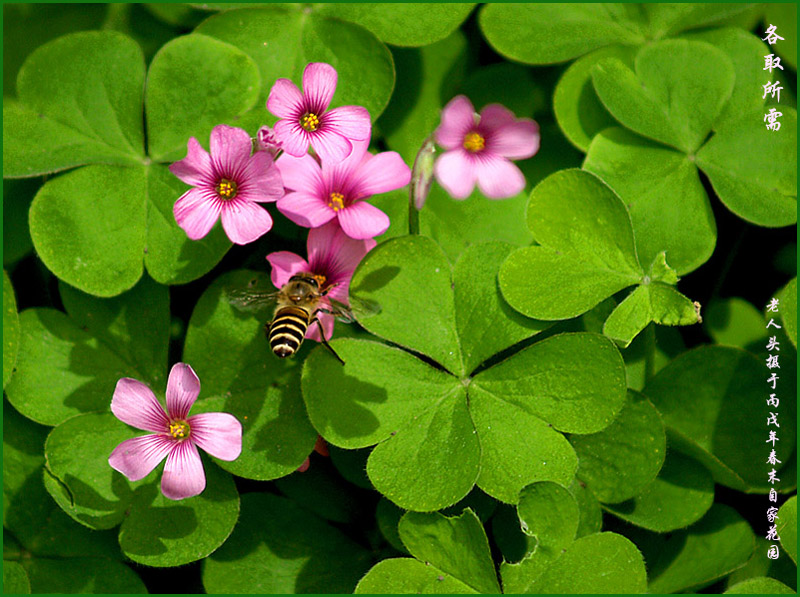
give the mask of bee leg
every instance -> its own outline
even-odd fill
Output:
[[[338,359],[343,366],[345,363],[342,359],[329,344],[326,339],[324,330],[322,327],[321,323],[317,317],[314,317],[310,324],[311,326],[316,322],[318,326],[323,343],[330,352]]]

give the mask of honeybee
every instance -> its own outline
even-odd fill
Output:
[[[327,296],[337,284],[327,284],[324,276],[306,272],[301,272],[292,276],[286,284],[277,292],[269,292],[251,287],[244,289],[229,291],[230,302],[236,307],[245,311],[256,311],[272,303],[276,304],[272,320],[265,324],[265,330],[272,352],[280,358],[290,357],[299,350],[309,327],[316,322],[323,344],[344,366],[344,362],[327,341],[323,327],[318,317],[318,313],[327,313],[335,316],[341,321],[348,323],[355,321],[352,311],[348,306]],[[365,312],[375,308],[361,308]]]

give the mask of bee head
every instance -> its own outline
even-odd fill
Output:
[[[317,297],[319,293],[319,283],[317,277],[310,274],[301,273],[291,277],[285,290],[286,294],[291,301],[297,304],[301,304]]]

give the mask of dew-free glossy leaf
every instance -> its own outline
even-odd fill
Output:
[[[649,401],[641,395],[630,393],[628,401],[613,423],[596,434],[571,436],[570,441],[578,456],[579,465],[577,476],[592,492],[601,503],[616,503],[634,497],[656,477],[664,461],[666,446],[666,438],[663,424],[658,413]]]
[[[357,105],[365,107],[374,120],[382,113],[391,95],[394,83],[394,75],[391,53],[374,35],[360,26],[324,16],[314,12],[269,7],[227,11],[211,17],[199,25],[196,32],[216,38],[236,46],[250,56],[260,68],[262,86],[259,104],[264,105],[272,85],[279,78],[288,78],[300,85],[303,70],[308,62],[325,62],[337,69],[338,85],[330,107]],[[264,109],[262,122],[272,122],[274,118]]]
[[[426,514],[410,512],[403,516],[399,524],[400,538],[413,556],[460,580],[478,592],[494,594],[500,593],[500,589],[492,560],[488,542],[481,522],[471,509],[466,509],[460,516],[449,518],[437,513]]]
[[[725,594],[756,594],[760,595],[773,594],[795,594],[796,592],[786,585],[775,579],[768,577],[756,577],[747,579],[736,584],[725,591]]]
[[[236,416],[243,426],[242,454],[233,462],[218,461],[221,467],[237,475],[252,479],[267,480],[288,475],[298,468],[313,448],[317,434],[309,423],[299,392],[299,357],[282,361],[272,353],[264,333],[264,320],[238,311],[229,302],[228,289],[244,289],[254,279],[259,286],[269,284],[265,274],[239,269],[224,275],[214,281],[198,300],[188,326],[182,359],[194,368],[202,384],[201,397],[218,396],[225,400],[220,409]]]
[[[19,101],[4,112],[4,172],[5,176],[22,177],[52,172],[80,164],[107,163],[129,165],[141,162],[144,150],[142,118],[142,99],[145,71],[144,58],[137,44],[126,36],[110,31],[93,31],[69,34],[45,44],[31,54],[19,72],[17,86]]]
[[[108,464],[108,457],[116,446],[125,440],[143,433],[128,427],[119,421],[110,413],[98,414],[88,414],[74,417],[60,424],[49,433],[45,446],[45,454],[47,461],[44,477],[45,487],[61,508],[75,520],[93,529],[110,529],[122,522],[134,496],[134,487],[153,481],[157,474],[152,473],[142,481],[132,484]]]
[[[38,308],[23,311],[20,317],[21,333],[17,370],[6,390],[9,401],[25,416],[43,424],[54,426],[77,414],[108,411],[117,380],[124,376],[145,379],[132,363],[126,361],[114,346],[110,346],[86,331],[63,313],[52,309]]]
[[[16,364],[20,341],[20,325],[14,292],[10,279],[5,269],[3,272],[3,389],[11,377]]]
[[[468,16],[475,4],[471,3],[395,3],[367,4],[320,3],[313,5],[315,13],[358,24],[372,32],[383,42],[397,46],[425,46],[443,39],[453,32]]]
[[[780,300],[781,302],[780,313],[784,326],[784,330],[796,348],[797,346],[797,278],[795,277],[780,291]]]
[[[158,485],[152,482],[137,489],[120,529],[119,544],[126,556],[138,563],[158,567],[179,566],[204,558],[219,548],[229,537],[237,522],[240,506],[239,495],[231,476],[205,458],[203,464],[206,477],[206,488],[200,495],[177,501],[164,498]]]
[[[748,4],[724,3],[663,3],[642,5],[642,9],[648,17],[650,34],[655,39],[687,29],[691,29],[713,24],[739,15],[754,5]]]
[[[710,472],[698,462],[675,451],[669,452],[657,477],[633,498],[619,503],[603,505],[606,510],[628,522],[655,532],[667,532],[686,527],[700,519],[711,506],[714,498],[714,483]]]
[[[669,593],[696,590],[708,585],[743,565],[749,558],[754,546],[754,535],[748,523],[733,509],[725,505],[717,504],[711,508],[704,518],[687,529],[667,536],[655,535],[649,536],[647,542],[638,542],[648,564],[649,578],[648,593]]]
[[[671,286],[657,282],[639,286],[619,304],[606,321],[603,332],[606,336],[615,340],[625,347],[651,322],[672,326],[697,324],[700,318],[698,308],[687,298]]]
[[[639,44],[645,40],[642,29],[644,22],[642,16],[634,6],[616,3],[596,4],[569,3],[559,4],[515,4],[493,3],[482,8],[479,18],[482,33],[493,48],[501,54],[516,61],[533,64],[545,64],[565,61],[606,45],[618,43],[625,44]]]
[[[553,96],[553,109],[558,125],[570,142],[583,152],[587,151],[594,136],[601,131],[611,126],[615,126],[617,122],[597,97],[592,80],[592,68],[601,60],[612,57],[618,59],[629,68],[633,68],[633,63],[636,52],[634,47],[613,45],[595,51],[577,60],[564,72],[555,88]]]
[[[797,221],[797,203],[796,198],[797,176],[797,114],[793,108],[786,106],[777,106],[782,115],[778,120],[782,127],[777,131],[771,131],[766,128],[763,109],[743,114],[735,122],[720,130],[697,152],[697,164],[708,177],[720,199],[726,207],[740,217],[759,226],[776,227],[791,225]]]
[[[766,338],[765,322],[762,313],[746,300],[736,297],[728,299],[718,300],[709,303],[703,314],[704,327],[716,343],[740,347],[745,349]]]
[[[778,511],[778,532],[782,546],[785,551],[796,564],[797,562],[797,498],[796,495],[785,502]]]
[[[549,320],[570,318],[581,314],[612,294],[639,281],[643,275],[636,255],[629,214],[624,205],[609,187],[592,174],[578,169],[556,172],[543,181],[532,191],[527,210],[528,224],[539,246],[527,247],[513,252],[501,267],[499,278],[503,296],[515,309],[530,317]]]
[[[408,558],[394,558],[380,561],[360,580],[353,593],[360,594],[476,594],[476,591],[459,580],[433,567],[414,559]]]
[[[156,161],[174,161],[185,157],[188,138],[193,136],[207,149],[209,135],[213,126],[235,118],[254,107],[264,84],[261,80],[258,68],[252,59],[239,49],[219,40],[196,34],[174,39],[162,47],[153,59],[148,75],[146,95],[149,155]],[[256,131],[248,131],[252,136]]]
[[[369,566],[369,554],[341,532],[287,499],[261,492],[244,494],[240,519],[231,537],[224,545],[205,560],[202,574],[203,584],[208,594],[229,593],[343,593],[352,591],[357,581]]]
[[[790,3],[784,4],[780,4],[776,3],[767,5],[764,17],[764,23],[766,26],[774,24],[782,38],[783,36],[786,41],[780,41],[771,47],[789,66],[797,70],[797,15],[796,6]]]
[[[141,277],[143,270],[143,257],[146,240],[146,175],[144,169],[96,165],[78,169],[48,181],[39,191],[34,199],[30,213],[30,226],[33,242],[39,256],[45,264],[57,277],[86,292],[99,296],[114,296],[132,287]]]
[[[667,263],[681,275],[689,273],[707,261],[714,249],[716,241],[716,227],[710,203],[698,176],[697,166],[684,154],[619,128],[615,127],[604,130],[595,136],[590,145],[583,167],[598,176],[616,192],[628,208],[634,232],[637,251],[642,264],[650,264],[660,252],[666,251]]]
[[[98,557],[96,558],[77,558],[63,559],[37,558],[26,563],[26,572],[30,580],[32,593],[66,594],[68,593],[83,594],[93,593],[104,594],[120,593],[141,594],[147,593],[147,588],[137,574],[121,562]]]
[[[18,563],[13,561],[3,560],[3,592],[6,594],[31,594],[30,582],[24,568]]]
[[[721,346],[703,346],[684,353],[653,377],[646,386],[644,392],[660,412],[670,435],[674,440],[673,447],[697,459],[711,471],[716,482],[741,490],[766,484],[766,472],[763,464],[752,456],[765,450],[764,429],[753,422],[766,419],[763,399],[768,388],[766,368],[756,357],[740,349]],[[793,445],[796,431],[792,424],[781,427],[781,440]]]
[[[613,533],[599,533],[581,538],[572,543],[561,556],[528,586],[526,592],[540,594],[579,593],[645,593],[647,578],[643,559],[641,554],[633,543],[624,537]]]
[[[702,144],[732,92],[735,80],[735,72],[729,58],[720,50],[706,43],[681,40],[666,40],[644,47],[637,55],[635,61],[635,73],[619,60],[610,58],[594,67],[592,76],[597,93],[603,103],[615,118],[629,129],[688,153],[694,153]]]

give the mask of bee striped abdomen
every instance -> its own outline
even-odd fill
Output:
[[[278,310],[269,328],[268,336],[270,345],[275,355],[282,358],[291,356],[298,350],[303,341],[310,322],[310,315],[306,310],[298,307],[283,307]]]

